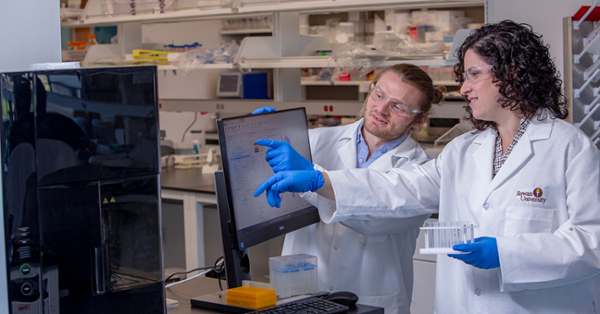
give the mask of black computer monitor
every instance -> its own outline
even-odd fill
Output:
[[[224,213],[230,216],[221,216],[223,233],[230,239],[224,239],[224,250],[234,249],[242,251],[252,246],[301,228],[319,221],[318,209],[304,200],[296,193],[285,193],[281,195],[282,200],[280,209],[269,206],[266,196],[254,197],[253,193],[260,184],[274,173],[265,158],[268,148],[256,144],[257,139],[273,139],[290,143],[305,159],[311,160],[305,108],[297,108],[268,113],[219,119],[217,123],[223,167],[223,181],[220,186],[216,175],[216,186],[220,212],[226,207]],[[230,283],[232,262],[234,267],[248,267],[230,261],[227,284],[237,286],[237,283]],[[224,220],[228,220],[227,224],[223,224]],[[225,256],[227,265],[227,254]]]

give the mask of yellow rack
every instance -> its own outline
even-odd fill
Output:
[[[149,63],[161,65],[169,65],[167,54],[175,52],[157,50],[135,49],[137,50],[132,50],[134,60],[134,63]]]

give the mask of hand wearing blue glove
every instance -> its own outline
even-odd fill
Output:
[[[277,110],[273,107],[262,107],[257,109],[251,114],[258,114],[272,112],[276,111]]]
[[[313,170],[309,171],[284,171],[276,173],[263,182],[254,193],[254,197],[259,197],[266,189],[267,193],[267,199],[270,206],[275,207],[280,207],[281,199],[279,194],[286,192],[305,192],[309,191],[313,192],[324,186],[324,180],[320,171]]]
[[[469,252],[466,254],[448,254],[448,256],[461,260],[466,263],[482,269],[490,269],[500,267],[497,243],[496,239],[492,237],[480,237],[475,239],[475,243],[461,244],[453,246],[453,250],[464,252]]]
[[[314,165],[298,153],[294,149],[290,144],[286,142],[267,139],[260,139],[255,142],[259,145],[270,147],[266,153],[266,160],[273,169],[275,173],[282,171],[297,170],[314,170]]]
[[[267,200],[270,206],[280,208],[281,201],[281,197],[278,193],[274,191],[269,188],[267,188],[266,191]]]

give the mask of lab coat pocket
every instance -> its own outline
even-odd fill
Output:
[[[516,235],[524,233],[548,233],[552,232],[552,226],[554,211],[554,209],[533,207],[508,207],[506,211],[504,235]]]

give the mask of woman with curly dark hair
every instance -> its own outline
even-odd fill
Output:
[[[470,221],[475,225],[475,242],[453,245],[454,254],[437,256],[435,310],[436,314],[451,313],[599,313],[600,291],[593,291],[600,278],[600,153],[587,136],[573,125],[563,120],[567,115],[561,83],[547,48],[530,26],[506,20],[484,26],[472,32],[460,49],[455,70],[463,94],[468,102],[467,113],[476,130],[458,137],[448,144],[437,158],[422,164],[392,170],[389,174],[363,169],[318,172],[324,183],[310,185],[318,194],[336,201],[336,208],[328,213],[320,210],[320,217],[325,223],[340,222],[348,219],[401,218],[439,211],[439,222]],[[276,183],[269,186],[275,192],[302,192],[296,173],[293,177],[281,172],[274,175]]]
[[[479,29],[466,40],[458,52],[459,63],[455,67],[455,74],[460,84],[464,86],[465,78],[482,74],[493,73],[493,83],[498,86],[501,98],[499,102],[502,108],[521,113],[525,116],[532,116],[541,108],[547,108],[553,117],[563,119],[567,117],[566,100],[562,93],[561,82],[549,53],[548,47],[542,44],[541,36],[535,34],[527,24],[518,24],[508,19],[499,23],[487,25]],[[480,132],[489,127],[496,127],[495,122],[483,120],[474,117],[472,107],[466,106],[467,117]],[[470,49],[470,54],[476,54],[488,67],[484,69],[471,69],[465,72],[465,57]]]

